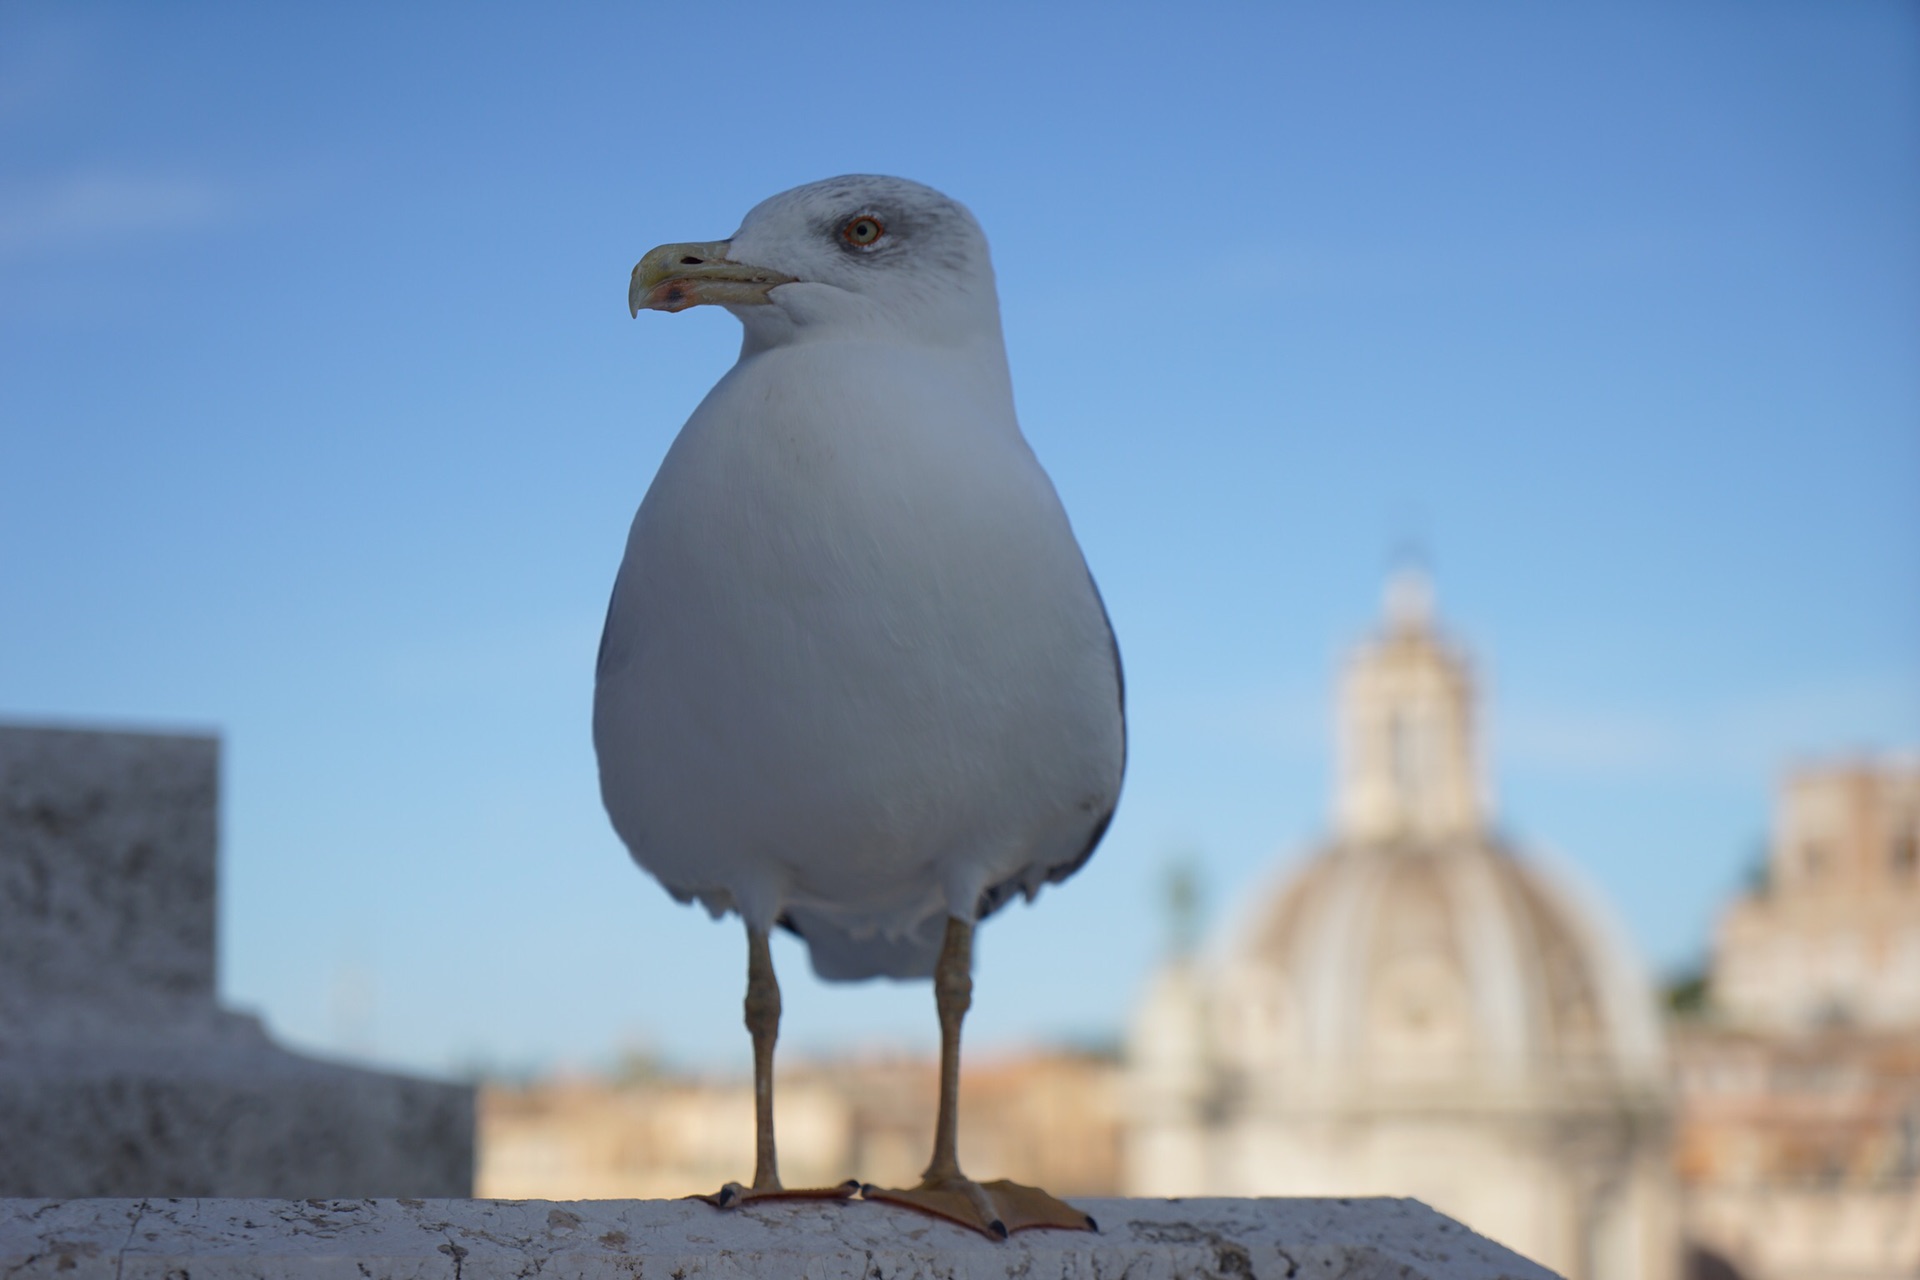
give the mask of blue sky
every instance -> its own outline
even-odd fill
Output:
[[[938,185],[974,208],[993,241],[1022,422],[1066,500],[1116,622],[1128,667],[1134,761],[1113,833],[1085,873],[985,931],[971,1044],[1112,1035],[1162,944],[1158,889],[1170,859],[1198,858],[1216,920],[1325,827],[1331,687],[1343,652],[1370,627],[1395,546],[1426,547],[1446,618],[1486,675],[1492,765],[1505,827],[1598,884],[1654,968],[1692,960],[1765,831],[1773,781],[1792,761],[1920,741],[1920,10],[1861,3],[861,7],[138,6],[13,4],[0,8],[0,714],[10,719],[219,730],[225,741],[221,988],[293,1044],[413,1067],[590,1063],[639,1045],[682,1061],[744,1067],[739,930],[675,905],[629,865],[598,808],[587,722],[594,643],[629,519],[677,426],[735,354],[738,326],[723,312],[625,316],[627,271],[656,242],[724,236],[760,197],[835,172],[890,171]],[[820,987],[785,943],[786,1044],[801,1052],[936,1042],[925,986]]]

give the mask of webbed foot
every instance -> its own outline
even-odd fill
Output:
[[[965,1225],[996,1239],[1005,1239],[1014,1231],[1041,1228],[1098,1231],[1094,1218],[1040,1189],[1002,1179],[983,1184],[961,1177],[929,1178],[913,1189],[886,1189],[868,1185],[861,1187],[862,1198],[900,1205]]]

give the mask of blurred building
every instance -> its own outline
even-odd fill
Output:
[[[1875,1280],[1920,1273],[1920,864],[1920,762],[1909,760],[1810,768],[1791,775],[1781,790],[1765,877],[1729,909],[1720,926],[1702,1010],[1676,1027],[1675,1048],[1681,1115],[1676,1160],[1683,1184],[1689,1237],[1721,1270],[1759,1280]]]
[[[546,1081],[520,1088],[489,1086],[480,1093],[478,1196],[506,1198],[672,1197],[716,1190],[727,1181],[750,1181],[753,1169],[754,1104],[751,1083],[639,1072],[623,1080]],[[1119,1195],[1122,1071],[1115,1058],[1055,1050],[999,1060],[981,1057],[968,1061],[962,1078],[960,1159],[980,1179],[1007,1177],[1067,1195]],[[938,1076],[931,1060],[898,1059],[801,1064],[780,1071],[775,1082],[781,1177],[788,1187],[834,1185],[850,1177],[885,1185],[916,1184],[931,1154]]]
[[[1413,1195],[1575,1280],[1672,1276],[1680,1258],[1671,1166],[1667,1060],[1649,983],[1593,907],[1498,833],[1479,759],[1474,682],[1468,663],[1436,628],[1424,579],[1404,575],[1390,587],[1384,628],[1351,659],[1338,706],[1339,763],[1332,836],[1257,902],[1219,950],[1177,957],[1158,975],[1133,1027],[1126,1163],[1130,1193],[1200,1195]]]
[[[1805,769],[1786,778],[1780,797],[1763,885],[1734,903],[1720,926],[1712,978],[1715,1005],[1724,1016],[1750,1027],[1797,1031],[1820,1026],[1910,1030],[1920,1026],[1920,761],[1892,761]]]

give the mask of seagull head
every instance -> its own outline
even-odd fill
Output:
[[[734,236],[722,241],[664,244],[648,252],[632,270],[629,308],[674,312],[704,304],[723,305],[743,322],[754,345],[864,333],[937,342],[964,342],[988,336],[999,339],[998,303],[986,239],[967,208],[927,186],[894,177],[853,175],[823,180],[773,196],[751,210]]]

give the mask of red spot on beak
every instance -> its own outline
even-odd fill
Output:
[[[648,296],[647,309],[659,310],[672,313],[687,309],[700,303],[696,284],[685,280],[668,280],[655,287]]]

